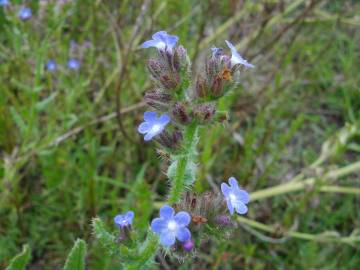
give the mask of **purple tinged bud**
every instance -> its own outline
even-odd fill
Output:
[[[193,250],[194,246],[194,241],[191,239],[188,240],[182,243],[183,247],[186,252],[189,252]]]
[[[173,76],[165,75],[164,75],[160,77],[160,81],[165,88],[171,90],[171,89],[175,89],[177,87],[180,80],[180,78],[178,74],[173,74]]]
[[[206,97],[208,93],[206,83],[204,79],[200,76],[198,76],[196,83],[196,96],[201,98]]]
[[[148,105],[155,108],[156,109],[162,111],[166,111],[168,108],[170,104],[169,104],[172,98],[171,99],[171,95],[164,92],[158,89],[154,89],[154,90],[147,91],[145,94],[145,99]]]
[[[200,104],[195,107],[194,111],[195,115],[200,122],[202,123],[206,123],[210,122],[213,118],[216,112],[215,105],[211,103],[203,103],[205,104]]]
[[[159,80],[161,75],[165,72],[165,68],[162,64],[161,62],[156,59],[150,58],[148,61],[148,69],[151,74],[155,80],[156,79]]]
[[[215,218],[215,222],[219,224],[221,226],[229,226],[231,225],[231,221],[229,217],[226,215],[220,215],[216,217]]]
[[[212,83],[211,90],[212,94],[214,97],[218,97],[221,96],[223,87],[223,81],[221,77],[217,76],[216,76],[213,81]]]
[[[191,120],[187,112],[187,110],[184,104],[178,102],[174,104],[173,111],[173,115],[177,121],[178,121],[182,124],[186,124],[190,122]]]
[[[179,145],[177,144],[183,139],[182,132],[179,130],[175,130],[173,133],[173,140],[175,145]]]

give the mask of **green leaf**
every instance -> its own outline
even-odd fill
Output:
[[[92,222],[93,232],[96,237],[104,248],[111,254],[109,255],[117,255],[119,254],[118,245],[116,244],[116,240],[115,236],[110,233],[106,230],[105,226],[101,219],[97,218],[93,218]]]
[[[24,245],[21,253],[17,254],[10,262],[10,263],[6,269],[7,270],[21,270],[25,269],[26,265],[30,259],[31,257],[31,253],[30,249],[28,245]]]
[[[63,269],[66,270],[81,270],[85,269],[85,264],[86,248],[86,244],[84,240],[78,239],[75,243],[66,260],[65,265]]]

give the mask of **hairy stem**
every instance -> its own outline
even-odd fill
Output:
[[[192,157],[193,152],[197,142],[197,133],[198,127],[195,122],[186,127],[184,134],[183,145],[183,149],[180,157],[177,161],[176,171],[174,176],[171,180],[171,187],[168,202],[171,204],[178,202],[180,200],[185,188],[185,179],[186,169],[188,162]]]

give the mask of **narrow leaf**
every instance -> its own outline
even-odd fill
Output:
[[[7,270],[24,270],[31,257],[31,253],[30,249],[28,245],[24,245],[21,253],[17,254],[10,262],[10,263],[6,269]]]
[[[85,241],[80,239],[77,239],[75,243],[66,260],[66,261],[65,265],[63,269],[66,270],[84,270],[85,268],[86,245]]]

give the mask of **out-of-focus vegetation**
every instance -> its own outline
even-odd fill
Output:
[[[104,251],[92,237],[90,223],[91,217],[100,216],[114,231],[113,216],[131,207],[137,213],[136,226],[145,228],[168,187],[161,162],[150,142],[146,144],[136,131],[144,109],[143,94],[151,85],[146,72],[146,56],[150,51],[139,50],[139,44],[160,29],[180,36],[180,41],[188,50],[194,64],[200,64],[212,46],[225,47],[224,39],[233,40],[241,53],[257,67],[242,74],[240,87],[221,102],[232,107],[229,123],[202,131],[199,155],[199,171],[195,188],[197,192],[217,188],[222,181],[232,175],[254,196],[248,215],[240,220],[238,228],[232,238],[212,242],[194,259],[181,264],[175,259],[159,256],[157,261],[162,269],[338,269],[358,269],[360,265],[360,199],[360,75],[360,3],[356,1],[315,0],[223,1],[148,1],[27,1],[34,13],[31,19],[22,22],[16,15],[21,5],[13,1],[10,6],[0,9],[0,147],[1,154],[0,211],[0,267],[4,268],[26,243],[32,251],[29,269],[57,269],[65,263],[66,255],[78,237],[88,242],[87,268],[92,269],[117,269],[115,262],[103,255]],[[300,187],[291,192],[261,191],[266,188],[284,184],[296,180]],[[77,57],[82,65],[78,71],[67,69],[67,60]],[[50,58],[59,63],[57,72],[47,72],[44,67]]]

